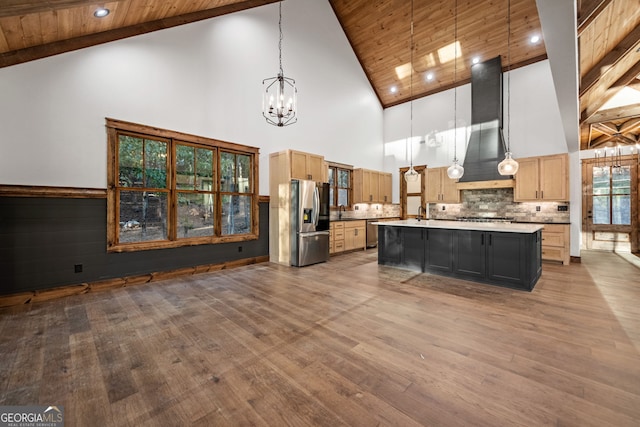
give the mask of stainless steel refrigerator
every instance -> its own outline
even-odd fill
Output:
[[[291,195],[292,199],[291,208],[291,265],[299,267],[327,261],[329,257],[329,183],[318,183],[306,180],[291,180]]]

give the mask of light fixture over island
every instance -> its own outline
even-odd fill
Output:
[[[438,220],[410,220],[378,222],[378,264],[396,267],[479,282],[532,291],[541,274],[541,231],[544,225],[536,224],[526,224],[446,221]]]

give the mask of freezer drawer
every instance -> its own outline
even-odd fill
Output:
[[[293,266],[299,266],[299,267],[322,262],[326,262],[329,258],[329,231],[317,231],[319,232],[298,233],[297,246],[298,246],[297,257],[292,257],[291,261]]]

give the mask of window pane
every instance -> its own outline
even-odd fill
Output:
[[[350,186],[350,181],[349,176],[350,178],[350,172],[346,170],[338,169],[338,186],[342,188],[349,188]]]
[[[593,195],[600,195],[609,194],[610,190],[610,169],[607,167],[600,168],[594,168],[593,181]]]
[[[610,216],[609,196],[599,196],[593,195],[593,224],[610,224]]]
[[[612,194],[630,194],[631,190],[630,171],[630,166],[622,166],[624,167],[614,168],[612,176]]]
[[[154,193],[143,191],[119,191],[120,200],[119,225],[119,239],[120,243],[151,241],[156,240],[167,240],[167,193]]]
[[[630,225],[630,213],[631,199],[630,195],[623,195],[619,196],[612,196],[612,224],[625,225]]]
[[[334,174],[335,168],[329,168],[328,171],[328,183],[331,185],[329,186],[334,186]]]
[[[220,157],[221,159],[221,175],[220,179],[221,191],[230,192],[235,191],[235,176],[236,160],[235,155],[231,153],[227,153],[223,152]]]
[[[209,236],[213,236],[214,212],[214,199],[212,194],[200,193],[189,193],[179,192],[177,196],[178,207],[177,216],[177,223],[178,227],[177,232],[178,238]]]
[[[329,189],[329,201],[330,206],[336,206],[334,200],[334,188],[330,186]]]
[[[239,154],[236,155],[237,161],[237,165],[238,187],[235,191],[243,193],[251,192],[250,183],[250,177],[251,173],[250,166],[250,157],[247,155],[243,155]]]
[[[348,206],[349,205],[348,196],[348,190],[344,189],[338,189],[338,205]]]
[[[223,195],[222,198],[222,235],[239,234],[249,233],[251,230],[251,196]]]
[[[213,150],[199,148],[196,150],[197,156],[196,171],[197,177],[196,188],[203,190],[212,190],[212,184],[214,176],[213,173]]]
[[[118,185],[124,187],[142,187],[143,143],[143,139],[125,135],[120,135],[118,143],[119,179]]]
[[[167,144],[163,142],[150,140],[145,140],[145,186],[148,188],[167,188],[167,170],[166,166],[167,150]]]
[[[195,150],[193,147],[182,145],[176,145],[176,188],[181,189],[194,189],[195,183],[195,170],[194,165]]]

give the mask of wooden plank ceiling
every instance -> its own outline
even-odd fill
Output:
[[[510,44],[507,32],[508,0],[456,0],[448,0],[414,0],[413,9],[414,32],[412,63],[410,43],[411,0],[322,0],[329,1],[382,105],[387,107],[469,82],[472,58],[477,56],[482,61],[501,55],[504,70],[512,69],[547,58],[544,39],[532,44],[530,37],[542,34],[535,0],[511,0],[511,24]],[[278,1],[268,0],[113,0],[102,3],[94,0],[0,0],[0,68],[119,39],[201,20]],[[619,144],[638,143],[640,131],[640,103],[603,110],[603,106],[622,88],[640,91],[640,0],[578,0],[577,30],[580,61],[580,116],[582,149]],[[110,9],[110,15],[102,20],[92,16],[98,4]],[[458,58],[453,59],[457,28]]]

